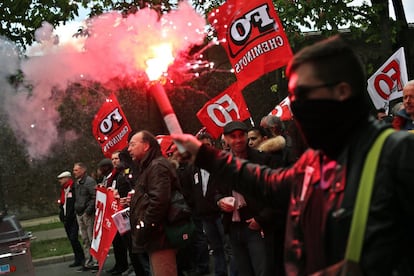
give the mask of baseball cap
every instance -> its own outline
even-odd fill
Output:
[[[71,173],[69,171],[65,171],[61,173],[57,176],[57,179],[65,178],[65,177],[69,178],[71,177]]]
[[[224,126],[223,131],[224,134],[228,134],[236,130],[240,130],[244,132],[247,132],[248,130],[248,128],[246,124],[241,121],[231,121]]]
[[[107,166],[113,166],[111,159],[107,158],[102,159],[98,164],[98,167]]]

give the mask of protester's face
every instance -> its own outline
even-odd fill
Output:
[[[236,155],[245,153],[247,146],[247,133],[241,130],[236,130],[228,134],[224,135],[225,140],[228,144],[233,153],[237,154]]]
[[[387,114],[384,112],[377,112],[377,119],[379,120],[383,120],[386,116],[387,118]]]
[[[170,148],[167,153],[167,155],[168,159],[173,160],[179,160],[180,154],[176,145],[177,144],[172,144]]]
[[[210,139],[206,138],[199,140],[201,141],[203,145],[210,146],[210,147],[213,146],[212,141]]]
[[[253,130],[252,130],[248,132],[248,137],[247,135],[248,143],[249,147],[254,148],[258,148],[260,144],[264,141],[264,137],[260,135],[259,131]]]
[[[404,87],[403,92],[403,104],[406,111],[409,115],[414,116],[414,85],[412,85]]]
[[[288,85],[289,91],[289,96],[291,101],[300,100],[325,99],[334,99],[341,100],[339,91],[335,91],[337,85],[325,83],[315,77],[313,73],[314,69],[311,64],[306,63],[301,65],[291,74]]]
[[[119,152],[115,153],[111,155],[111,160],[114,167],[115,168],[119,168],[121,162],[119,156]]]
[[[66,177],[62,177],[64,178],[59,178],[58,180],[61,186],[62,186],[70,179]]]
[[[131,139],[128,146],[128,151],[131,157],[134,161],[140,161],[144,157],[146,153],[149,149],[149,145],[148,143],[143,141],[142,136],[143,138],[142,132],[135,134]]]
[[[230,150],[230,148],[227,142],[224,137],[224,135],[221,135],[220,143],[223,150],[228,151]]]
[[[87,171],[83,168],[77,165],[74,165],[73,172],[73,177],[74,175],[75,179],[79,179],[83,177],[83,176],[86,172]]]

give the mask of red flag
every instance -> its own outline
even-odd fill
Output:
[[[167,135],[157,135],[156,138],[158,142],[160,145],[161,151],[164,156],[167,157],[167,151],[169,147],[170,147],[173,142],[171,136]]]
[[[95,116],[92,125],[92,130],[93,134],[100,145],[105,156],[110,158],[111,154],[116,150],[121,150],[127,146],[128,142],[128,137],[131,132],[130,126],[114,94],[111,94],[106,100],[101,107]]]
[[[209,101],[197,112],[197,116],[200,121],[207,129],[210,134],[215,138],[217,138],[221,135],[223,126],[231,121],[236,120],[240,120],[242,121],[248,119],[250,116],[248,109],[243,96],[237,84],[233,84],[223,92],[214,98]]]
[[[288,97],[287,97],[284,99],[277,105],[275,107],[269,114],[269,115],[273,115],[279,117],[283,121],[291,120],[292,118],[292,114],[290,108],[290,101]]]
[[[90,252],[97,260],[99,265],[99,269],[98,276],[102,269],[104,264],[111,245],[114,238],[116,234],[117,230],[115,223],[113,222],[112,215],[118,211],[119,205],[118,200],[114,198],[113,190],[106,188],[102,186],[98,186],[96,193],[96,206],[95,219],[93,233],[93,239],[92,239]]]
[[[226,51],[238,81],[239,86],[241,89],[264,74],[275,70],[286,65],[293,55],[287,38],[282,25],[271,0],[228,0],[218,8],[209,13],[208,17],[209,23],[217,30],[217,35]]]

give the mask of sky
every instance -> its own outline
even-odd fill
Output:
[[[408,24],[409,23],[414,23],[414,1],[412,0],[402,0]],[[390,14],[393,18],[394,16],[394,11],[391,0],[389,0],[390,8]]]

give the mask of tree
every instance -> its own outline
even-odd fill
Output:
[[[78,8],[77,1],[57,0],[41,0],[25,1],[3,0],[0,4],[0,20],[1,24],[0,35],[2,35],[17,43],[23,49],[34,41],[34,31],[42,26],[42,22],[46,21],[55,26],[73,19],[78,15]]]
[[[145,0],[123,1],[101,0],[36,0],[26,1],[4,0],[0,2],[0,35],[4,36],[13,41],[24,50],[27,46],[32,44],[35,40],[35,31],[40,28],[45,21],[55,27],[60,24],[64,24],[78,16],[81,7],[90,9],[89,16],[99,15],[107,11],[116,10],[120,11],[125,14],[134,13],[138,10],[147,7],[151,7],[161,12],[166,12],[176,5],[176,1],[160,0]]]
[[[294,49],[298,49],[313,40],[308,40],[306,34],[301,31],[304,28],[315,31],[322,37],[327,37],[331,35],[342,31],[349,30],[349,35],[351,39],[357,42],[369,45],[370,51],[364,51],[365,58],[371,62],[367,69],[368,73],[372,73],[373,70],[379,66],[399,47],[404,46],[407,52],[414,47],[407,36],[408,25],[401,0],[393,0],[394,8],[396,12],[396,20],[390,19],[388,0],[372,0],[370,5],[365,1],[361,4],[357,6],[353,5],[353,0],[337,0],[333,1],[315,0],[311,1],[305,0],[273,0],[274,5],[277,10],[282,21],[290,42]]]

